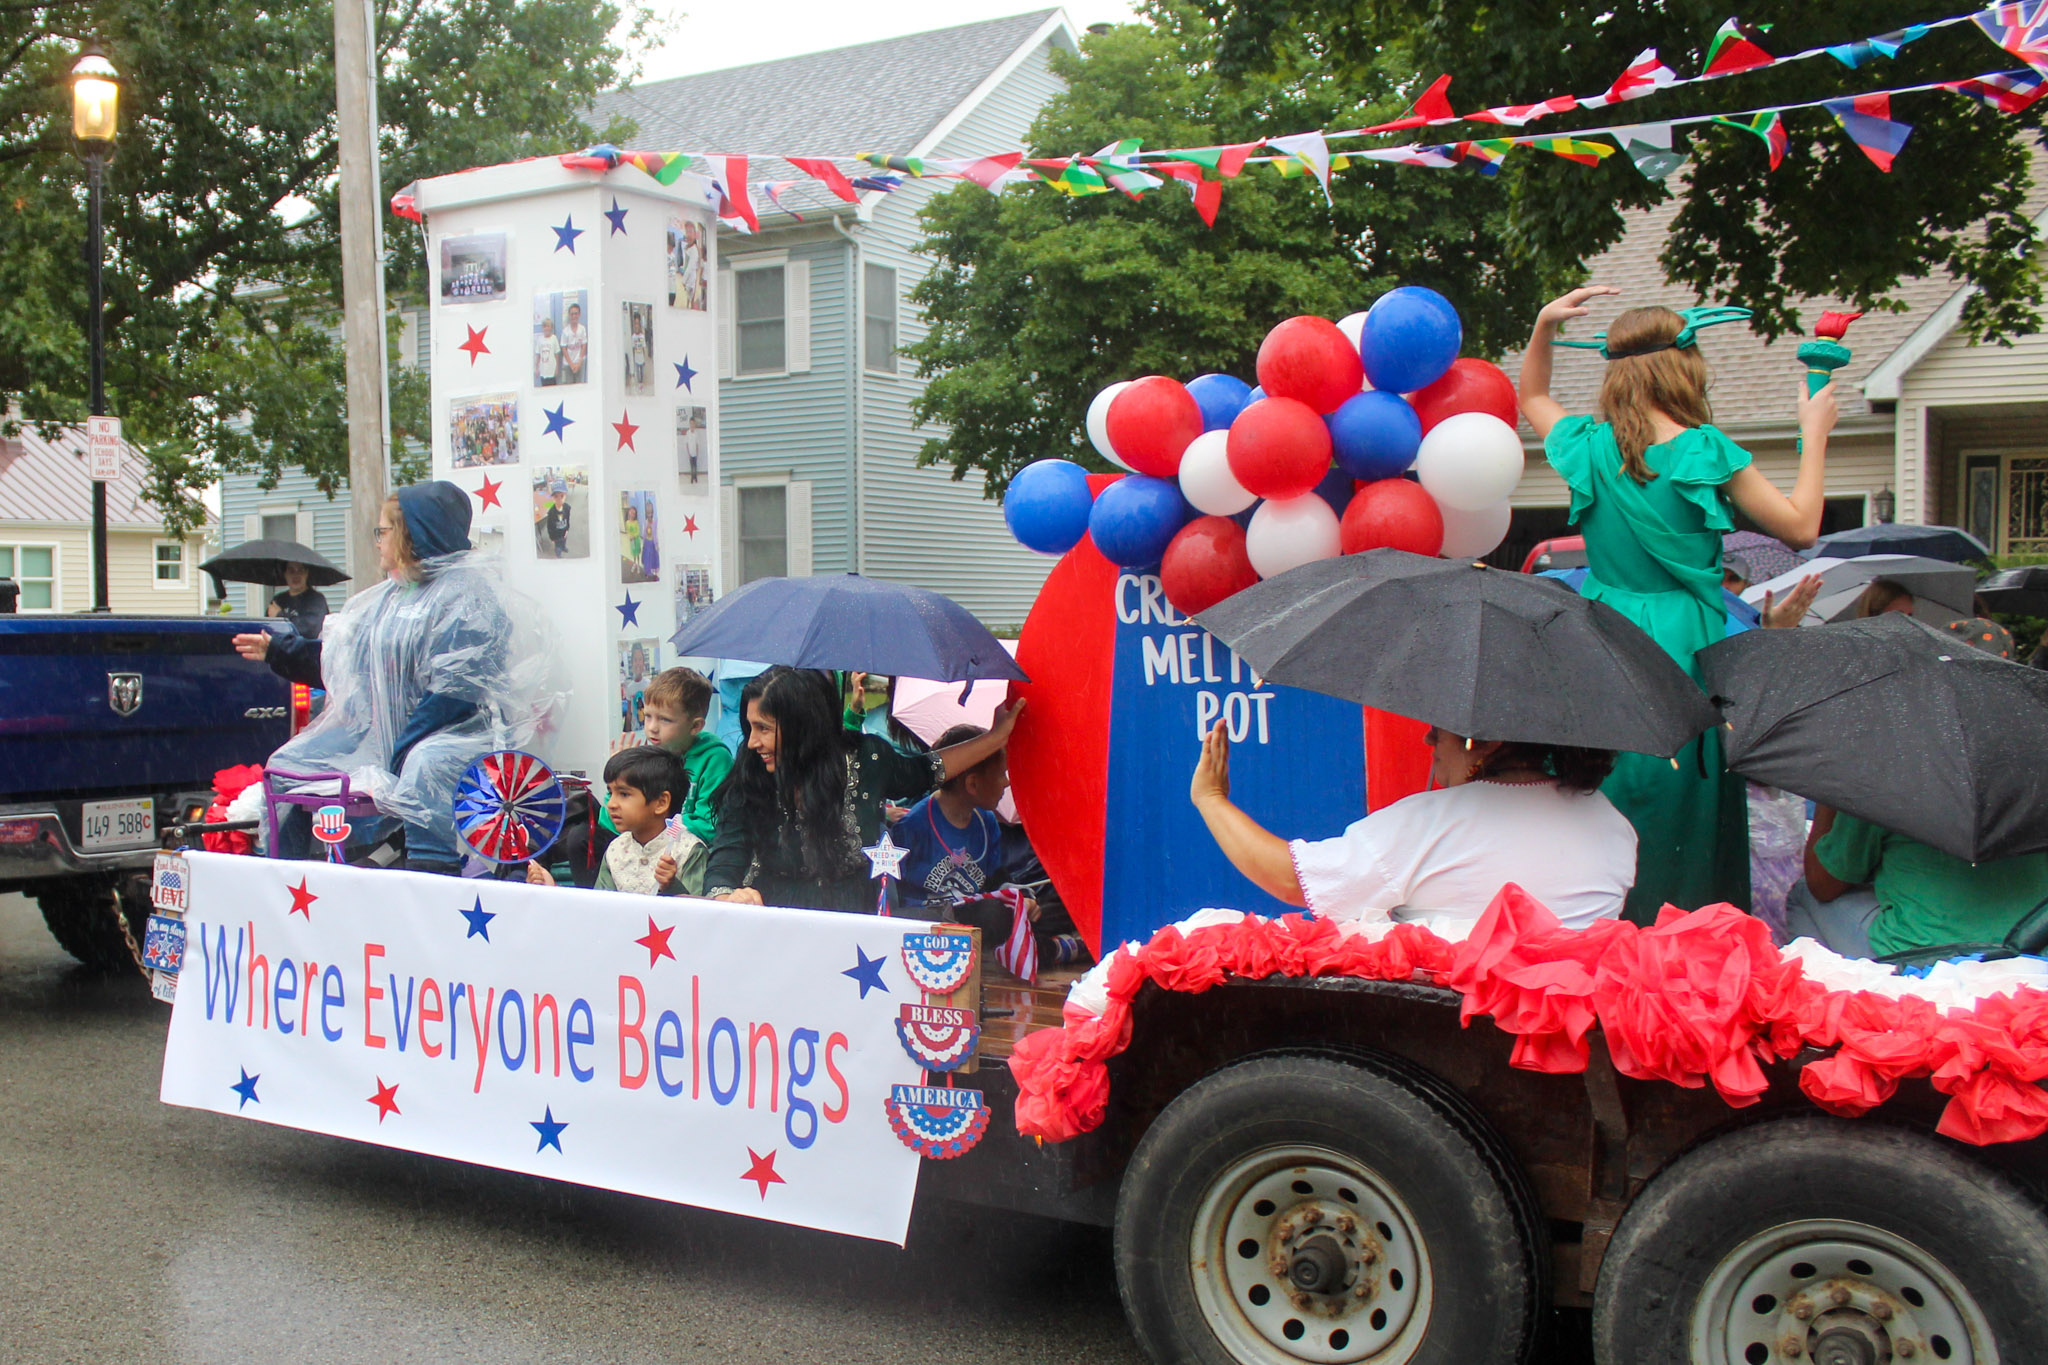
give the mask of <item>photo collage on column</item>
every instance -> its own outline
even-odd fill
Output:
[[[673,569],[674,614],[679,628],[713,602],[710,557],[714,549],[709,532],[711,504],[717,490],[711,465],[710,413],[706,404],[695,399],[679,370],[673,413],[673,436],[677,484],[681,499],[682,524],[672,529],[670,541],[681,557]],[[699,214],[671,213],[667,228],[667,302],[672,309],[700,312],[709,310],[708,238],[713,229]]]

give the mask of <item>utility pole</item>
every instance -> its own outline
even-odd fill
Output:
[[[339,189],[351,505],[347,551],[352,593],[377,582],[375,531],[387,490],[389,463],[388,405],[385,391],[387,346],[384,304],[374,16],[373,0],[336,0],[334,11],[339,160]]]

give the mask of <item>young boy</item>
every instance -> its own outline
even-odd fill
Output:
[[[661,672],[649,684],[646,693],[644,720],[647,741],[679,757],[686,774],[680,813],[691,832],[708,845],[714,838],[717,820],[715,796],[733,765],[733,755],[721,739],[704,728],[713,693],[709,680],[695,670],[678,666]]]
[[[555,557],[559,559],[567,556],[566,544],[571,526],[571,512],[567,502],[567,485],[565,481],[557,481],[552,485],[550,495],[551,499],[543,516],[544,528],[547,537],[551,543]]]
[[[624,749],[607,760],[603,775],[609,792],[607,809],[620,835],[607,848],[594,889],[665,895],[700,895],[709,847],[690,831],[672,835],[666,821],[679,805],[685,782],[682,765],[673,754],[650,744]],[[555,885],[555,878],[537,861],[528,864],[527,880],[534,885]]]

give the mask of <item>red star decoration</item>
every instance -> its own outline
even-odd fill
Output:
[[[748,1152],[752,1165],[741,1179],[755,1182],[759,1188],[761,1198],[764,1202],[769,1184],[788,1183],[774,1170],[775,1151],[773,1150],[764,1157],[749,1147]]]
[[[380,1124],[388,1115],[402,1112],[396,1103],[395,1096],[398,1084],[385,1084],[379,1076],[376,1081],[377,1093],[367,1101],[378,1107]]]
[[[649,917],[647,934],[634,941],[649,951],[649,967],[653,967],[661,957],[677,960],[670,946],[669,941],[675,927],[657,928],[654,921]]]
[[[686,519],[684,529],[686,534],[693,538],[700,528],[694,517],[686,514]]]
[[[492,481],[486,476],[480,488],[474,492],[480,500],[482,510],[487,510],[493,507],[501,507],[499,491],[502,486],[502,481]]]
[[[296,888],[289,888],[294,902],[287,914],[297,913],[305,916],[310,921],[310,905],[320,898],[309,891],[308,878],[302,877],[301,883]]]
[[[618,449],[635,449],[634,435],[640,427],[630,422],[629,413],[622,413],[621,421],[612,424],[618,436]]]
[[[491,353],[485,341],[486,328],[466,327],[468,337],[458,349],[469,354],[473,367],[481,354]]]

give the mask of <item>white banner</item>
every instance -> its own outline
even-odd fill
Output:
[[[900,1007],[926,999],[905,971],[903,935],[931,931],[924,921],[753,907],[214,854],[191,853],[185,949],[161,1082],[165,1102],[614,1190],[902,1244],[921,1158],[893,1134],[885,1105],[892,1087],[925,1079],[896,1036]]]

